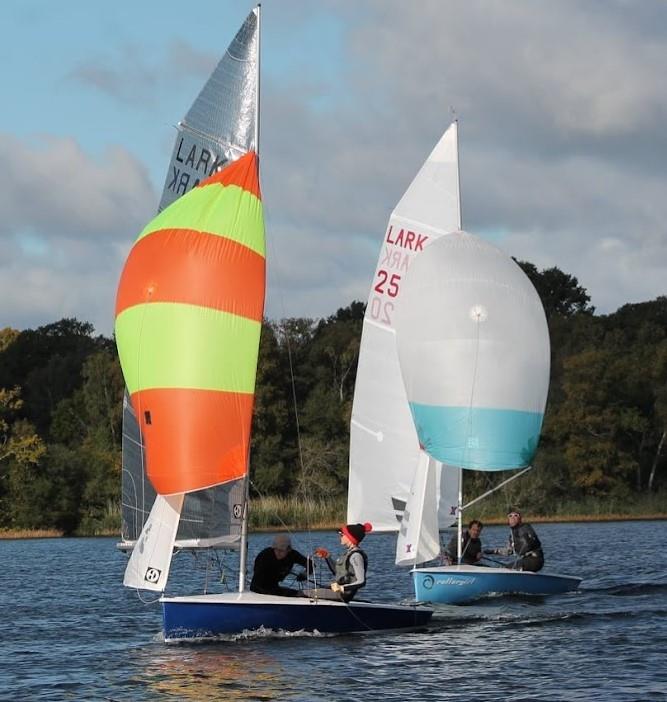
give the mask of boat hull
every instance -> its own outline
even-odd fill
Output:
[[[577,589],[582,579],[576,577],[544,573],[535,573],[502,568],[491,568],[479,566],[442,566],[429,568],[416,568],[411,571],[417,600],[431,603],[462,604],[493,594],[513,594],[546,595],[560,594]]]
[[[248,592],[209,595],[162,598],[165,641],[169,642],[216,637],[260,630],[267,630],[287,632],[316,632],[327,634],[369,633],[394,630],[414,630],[424,627],[430,619],[434,610],[418,605],[394,605],[355,601],[348,603],[302,597],[279,597]]]

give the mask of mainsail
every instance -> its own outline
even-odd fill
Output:
[[[182,505],[182,495],[223,484],[237,484],[247,477],[256,370],[265,296],[265,250],[263,211],[259,187],[257,156],[250,151],[173,203],[146,226],[132,248],[121,275],[117,293],[115,333],[122,370],[146,447],[146,473],[158,495],[126,570],[125,585],[163,590]],[[242,517],[242,502],[237,516]]]
[[[414,426],[400,372],[395,337],[395,311],[402,294],[402,280],[408,270],[432,241],[460,227],[460,212],[457,125],[455,121],[446,131],[399,202],[390,218],[372,284],[364,320],[351,423],[350,463],[347,518],[349,522],[372,522],[376,531],[397,531],[401,523],[420,455],[419,441]],[[442,507],[439,511],[439,528],[447,528],[455,518],[449,507],[458,500],[451,498],[452,474],[441,474],[440,466],[434,466],[435,482]]]
[[[226,164],[236,160],[251,150],[256,150],[259,52],[259,12],[257,8],[250,13],[184,118],[177,126],[177,134],[158,210],[162,210]],[[244,497],[243,486],[237,481],[187,494],[182,508],[175,545],[182,548],[221,546],[230,547],[239,545],[241,507]],[[131,403],[126,392],[123,405],[122,544],[131,548],[139,537],[156,497],[156,493],[146,475],[146,458],[140,429]]]

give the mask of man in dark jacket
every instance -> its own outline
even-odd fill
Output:
[[[478,520],[469,521],[468,528],[462,533],[461,564],[470,565],[477,565],[482,556],[482,546],[480,537],[483,526],[482,522]],[[450,564],[458,564],[457,534],[455,534],[449,542],[444,554],[445,560]]]
[[[285,534],[279,534],[274,538],[272,546],[261,551],[255,559],[250,590],[256,593],[287,596],[296,596],[300,594],[298,590],[278,585],[291,571],[293,566],[297,564],[307,569],[308,573],[312,573],[312,562],[300,553],[292,548],[289,536]]]
[[[531,525],[527,523],[523,523],[521,514],[518,509],[510,508],[508,515],[508,522],[510,529],[510,537],[508,549],[496,549],[492,552],[504,555],[513,555],[518,556],[513,567],[520,570],[536,572],[542,569],[544,562],[544,555],[540,541]]]

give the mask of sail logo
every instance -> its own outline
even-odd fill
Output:
[[[171,172],[167,179],[165,190],[170,191],[177,196],[181,196],[191,189],[197,186],[201,180],[206,178],[222,168],[229,160],[224,154],[217,155],[212,151],[202,146],[196,142],[186,143],[186,139],[183,134],[176,145],[172,159]]]
[[[476,578],[474,577],[449,577],[442,579],[438,578],[437,583],[439,585],[443,585],[466,586],[471,585],[475,582]]]
[[[161,574],[161,570],[153,567],[149,567],[146,571],[144,579],[148,582],[154,584],[158,582],[160,578]]]
[[[416,253],[422,251],[429,239],[428,235],[417,233],[411,230],[402,228],[395,230],[394,225],[390,225],[387,230],[383,252],[376,271],[370,298],[367,308],[367,315],[374,321],[386,326],[393,327],[392,319],[395,308],[394,301],[399,296],[402,274],[408,271],[411,258]]]
[[[232,512],[234,518],[236,519],[240,519],[242,518],[243,508],[241,504],[237,503],[233,505]]]
[[[393,229],[393,225],[390,225],[387,232],[386,238],[386,242],[395,246],[417,252],[418,251],[423,251],[424,244],[428,241],[429,236],[422,234],[416,233],[412,231],[401,228],[399,232],[392,239]]]

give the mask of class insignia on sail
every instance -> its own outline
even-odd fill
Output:
[[[116,304],[115,335],[123,373],[146,446],[147,474],[159,495],[190,492],[242,477],[247,470],[257,360],[265,293],[265,247],[263,214],[256,153],[250,152],[206,180],[164,210],[144,228],[130,252],[119,282]]]

